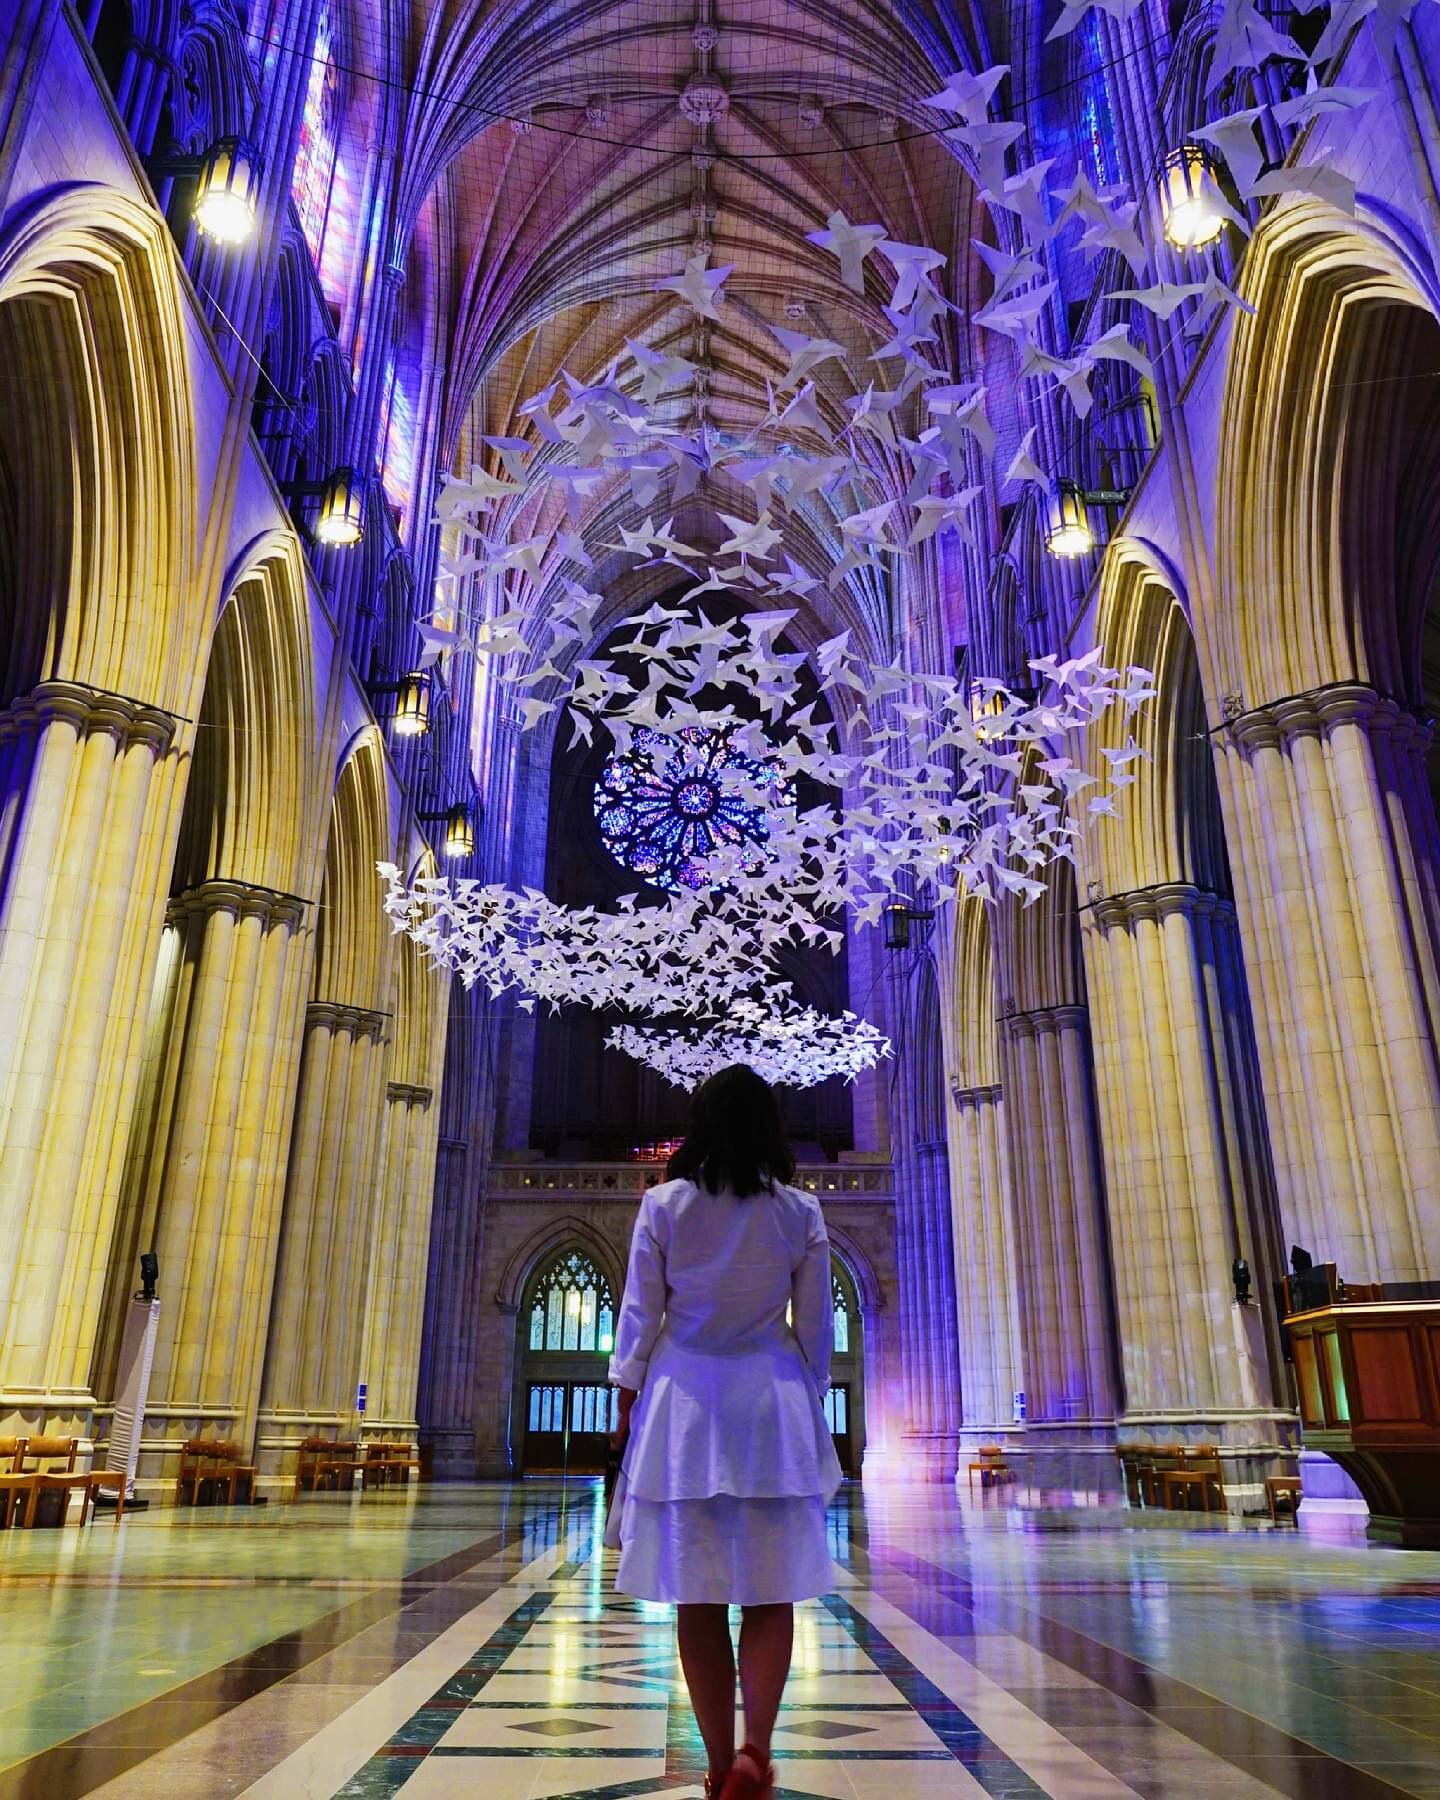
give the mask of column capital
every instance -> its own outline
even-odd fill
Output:
[[[952,1083],[951,1089],[952,1101],[959,1110],[976,1109],[984,1105],[997,1103],[1003,1098],[1003,1088],[999,1083],[995,1084],[964,1088]]]
[[[1010,1037],[1032,1037],[1044,1033],[1055,1033],[1067,1028],[1078,1028],[1088,1025],[1088,1010],[1084,1005],[1064,1004],[1003,1015],[997,1021],[998,1027]]]
[[[306,1012],[306,1027],[323,1026],[336,1031],[348,1031],[357,1036],[369,1036],[378,1042],[382,1041],[389,1014],[335,1002],[321,1000],[310,1002]]]
[[[304,917],[304,909],[314,903],[292,894],[260,885],[222,877],[213,877],[171,898],[167,911],[167,923],[186,916],[199,916],[226,909],[238,917],[259,916],[267,925],[280,924],[296,927]]]
[[[1367,730],[1382,731],[1410,741],[1419,749],[1428,744],[1433,730],[1406,707],[1367,683],[1342,681],[1284,697],[1226,717],[1218,731],[1229,734],[1242,749],[1287,745],[1299,737],[1323,737],[1341,725],[1357,725]]]
[[[1100,897],[1091,902],[1087,910],[1096,926],[1103,930],[1127,927],[1140,920],[1157,921],[1177,913],[1189,916],[1234,916],[1234,903],[1227,897],[1186,882],[1167,882]]]
[[[400,1082],[388,1082],[387,1087],[387,1100],[398,1104],[417,1105],[428,1107],[433,1099],[433,1091],[430,1087]]]
[[[169,748],[183,719],[162,707],[81,683],[63,680],[44,681],[16,698],[0,714],[0,741],[29,729],[41,728],[56,720],[72,722],[81,736],[108,732],[120,746],[145,743],[159,755]]]

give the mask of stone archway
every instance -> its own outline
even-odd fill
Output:
[[[616,1421],[615,1395],[608,1383],[608,1367],[620,1292],[588,1244],[571,1237],[537,1261],[526,1281],[516,1319],[515,1441],[520,1474],[597,1474],[604,1469],[609,1434]]]
[[[7,1097],[0,1143],[0,1421],[89,1435],[93,1353],[137,1080],[146,983],[153,967],[180,780],[209,620],[195,561],[192,399],[171,247],[155,212],[101,185],[77,186],[21,215],[0,238],[0,746],[8,799],[0,821],[0,967],[10,1026],[0,1044],[0,1087]]]
[[[96,1369],[96,1393],[115,1393],[120,1339],[141,1250],[159,1258],[162,1301],[144,1432],[142,1479],[160,1476],[164,1456],[195,1434],[250,1441],[253,1436],[298,1067],[301,1012],[314,926],[307,844],[319,801],[308,611],[298,545],[278,534],[258,548],[222,610],[213,637],[150,1004],[141,1095],[129,1149]]]

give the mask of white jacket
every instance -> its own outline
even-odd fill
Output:
[[[816,1198],[789,1186],[741,1199],[706,1192],[687,1179],[662,1184],[646,1194],[636,1222],[610,1371],[611,1383],[639,1390],[624,1467],[628,1492],[647,1500],[834,1494],[842,1477],[820,1401],[829,1384],[833,1315],[829,1241]]]

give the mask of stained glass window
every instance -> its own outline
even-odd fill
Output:
[[[330,6],[321,4],[300,127],[291,191],[304,234],[320,275],[326,298],[337,303],[343,300],[354,211],[349,175],[338,145],[339,75],[334,55],[334,37]]]
[[[832,1288],[834,1331],[833,1348],[835,1353],[844,1354],[850,1350],[850,1313],[848,1299],[839,1279],[832,1271]]]
[[[577,1249],[565,1252],[550,1265],[537,1285],[532,1299],[529,1326],[529,1349],[533,1351],[583,1351],[607,1354],[613,1349],[613,1301],[608,1284],[585,1254]]]
[[[387,366],[385,387],[386,397],[381,444],[382,451],[381,474],[384,489],[391,502],[402,511],[409,501],[414,459],[414,408],[392,351]]]
[[[794,797],[778,763],[751,759],[732,746],[727,734],[692,725],[671,736],[643,727],[634,732],[630,750],[609,756],[594,791],[594,808],[602,839],[615,860],[659,888],[700,890],[710,885],[703,860],[723,845],[752,849],[757,867],[768,835],[767,806],[753,803],[732,785],[737,776],[758,787],[772,790],[783,805]]]

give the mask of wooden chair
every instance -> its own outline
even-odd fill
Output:
[[[1165,1495],[1164,1474],[1184,1469],[1186,1458],[1186,1447],[1180,1444],[1150,1446],[1139,1459],[1137,1468],[1144,1506],[1163,1507],[1169,1505]]]
[[[410,1454],[411,1446],[406,1443],[372,1441],[364,1446],[364,1458],[361,1471],[363,1487],[386,1486],[397,1481],[402,1485],[408,1484],[410,1470],[420,1471],[420,1460]]]
[[[976,1473],[979,1473],[982,1493],[989,1487],[1013,1480],[1013,1472],[1004,1461],[1003,1447],[991,1445],[977,1447],[977,1460],[967,1464],[967,1481],[972,1490]]]
[[[28,1438],[19,1463],[19,1473],[33,1477],[24,1522],[27,1529],[36,1526],[43,1500],[53,1493],[61,1496],[57,1525],[65,1525],[70,1493],[77,1491],[81,1494],[80,1525],[84,1525],[88,1517],[92,1476],[76,1469],[79,1438],[41,1437]]]
[[[1303,1493],[1302,1479],[1298,1476],[1272,1476],[1265,1479],[1265,1492],[1272,1525],[1278,1526],[1280,1522],[1279,1514],[1282,1509],[1287,1510],[1292,1524],[1298,1526],[1298,1509]]]
[[[94,1497],[101,1491],[115,1491],[114,1523],[118,1525],[123,1517],[126,1500],[127,1477],[124,1470],[107,1470],[92,1470],[89,1477],[90,1489],[91,1517],[95,1517]]]
[[[182,1447],[177,1485],[177,1505],[198,1506],[205,1503],[204,1496],[208,1488],[217,1496],[222,1485],[226,1490],[226,1504],[233,1504],[236,1479],[234,1468],[224,1457],[216,1453],[226,1447],[221,1440],[193,1438],[186,1441]]]
[[[1181,1468],[1163,1471],[1161,1475],[1162,1501],[1166,1510],[1193,1510],[1222,1512],[1226,1510],[1223,1479],[1218,1446],[1195,1446],[1185,1451]],[[1191,1496],[1199,1494],[1199,1506],[1192,1504]]]
[[[23,1520],[28,1507],[28,1500],[35,1483],[35,1476],[20,1473],[21,1461],[27,1441],[24,1437],[8,1436],[0,1438],[0,1530],[10,1529],[17,1514]]]
[[[235,1505],[242,1482],[248,1499],[252,1499],[257,1469],[240,1461],[242,1452],[238,1441],[197,1438],[186,1441],[182,1449],[180,1470],[177,1482],[177,1504],[202,1505],[207,1487],[213,1492],[217,1503],[220,1489],[225,1488],[225,1505]]]
[[[311,1436],[301,1442],[297,1472],[297,1488],[302,1491],[318,1491],[332,1484],[338,1492],[343,1476],[347,1488],[353,1486],[355,1473],[364,1469],[364,1459],[357,1455],[357,1444],[353,1441],[334,1441]]]

